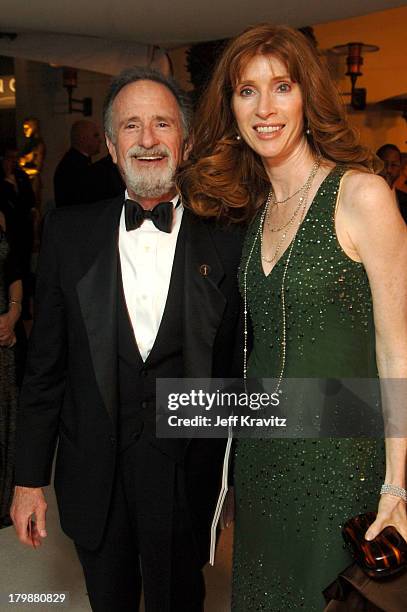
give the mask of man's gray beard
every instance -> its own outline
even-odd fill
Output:
[[[145,168],[140,172],[136,173],[133,169],[131,159],[127,160],[124,168],[125,182],[128,189],[138,196],[145,198],[157,198],[168,193],[173,189],[175,182],[175,170],[173,167],[172,161],[168,156],[168,166],[164,169]]]

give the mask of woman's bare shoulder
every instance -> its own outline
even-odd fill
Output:
[[[348,211],[356,210],[363,215],[363,210],[370,212],[379,206],[382,212],[384,207],[390,206],[394,207],[394,195],[384,179],[380,176],[370,173],[353,170],[349,170],[344,175],[342,179],[341,194],[341,205],[345,207]]]

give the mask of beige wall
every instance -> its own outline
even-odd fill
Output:
[[[407,6],[402,8],[378,12],[361,17],[322,24],[314,25],[314,30],[320,49],[328,49],[335,45],[350,42],[362,42],[379,46],[380,50],[374,53],[368,53],[364,54],[363,76],[358,78],[357,86],[367,88],[369,102],[376,102],[380,100],[407,92]],[[344,76],[339,81],[340,88],[344,90],[349,89],[349,78]],[[342,75],[346,72],[345,56],[341,56],[340,60],[342,65]]]
[[[364,55],[363,77],[358,78],[357,87],[366,87],[368,106],[364,112],[349,111],[349,120],[360,132],[363,142],[374,150],[386,142],[396,143],[402,151],[407,151],[407,123],[402,117],[400,112],[386,111],[376,104],[380,100],[407,92],[407,7],[373,13],[362,17],[315,25],[314,29],[320,48],[326,50],[336,45],[356,41],[380,46],[380,51]],[[333,56],[329,54],[327,59],[340,91],[350,91],[350,79],[344,76],[346,69],[345,56]],[[188,47],[184,47],[169,52],[174,66],[175,76],[187,89],[191,87],[187,70],[185,53]]]
[[[386,111],[376,104],[380,100],[407,93],[407,6],[402,8],[383,11],[357,18],[338,21],[314,26],[314,31],[321,49],[328,49],[336,45],[351,42],[362,42],[379,46],[379,52],[364,54],[363,75],[357,79],[357,87],[365,87],[367,91],[367,107],[365,112],[349,111],[350,122],[359,129],[363,141],[374,150],[386,142],[392,142],[406,152],[407,123],[402,117],[400,112]],[[337,81],[340,91],[350,91],[350,79],[344,75],[346,71],[346,56],[328,56],[328,61],[332,68],[334,76],[339,77]]]

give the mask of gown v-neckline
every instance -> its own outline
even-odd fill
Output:
[[[262,274],[266,280],[271,276],[276,267],[280,264],[281,261],[287,257],[290,250],[294,242],[297,238],[299,233],[303,231],[304,225],[308,220],[311,215],[310,211],[315,208],[314,204],[319,197],[321,189],[327,180],[334,172],[338,166],[336,164],[328,173],[321,182],[301,223],[296,232],[287,246],[270,271],[266,275],[264,268],[261,250],[261,245],[262,241],[260,239],[259,257]],[[261,227],[259,232],[263,232],[263,227]]]

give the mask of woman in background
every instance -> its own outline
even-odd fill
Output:
[[[0,528],[11,525],[9,513],[14,483],[15,432],[17,412],[17,392],[14,347],[16,343],[14,328],[21,314],[22,292],[22,283],[20,274],[10,251],[10,246],[6,233],[6,220],[0,205]]]
[[[254,347],[247,365],[247,375],[254,378],[326,378],[367,377],[407,378],[407,251],[406,228],[383,179],[372,174],[375,157],[363,146],[347,123],[344,107],[316,50],[302,34],[287,27],[255,26],[231,41],[220,60],[197,115],[192,163],[181,176],[181,187],[194,211],[206,217],[223,217],[235,222],[250,221],[240,271],[241,290],[254,328]],[[406,438],[387,439],[385,449],[378,439],[303,439],[237,440],[235,462],[236,514],[233,589],[233,610],[243,612],[262,610],[273,612],[292,610],[319,611],[325,606],[322,592],[352,560],[342,543],[341,525],[356,514],[375,509],[383,481],[391,486],[380,498],[377,519],[366,534],[371,540],[387,525],[394,525],[407,540],[405,492]]]

